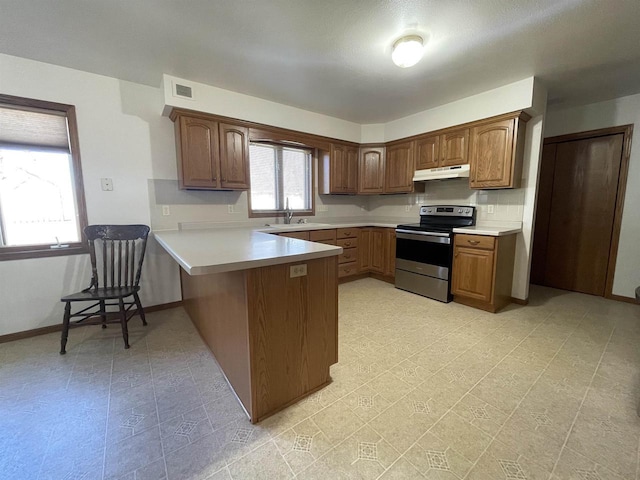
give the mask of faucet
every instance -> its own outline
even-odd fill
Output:
[[[293,216],[293,212],[290,207],[289,204],[289,200],[287,197],[286,202],[286,207],[284,211],[284,223],[286,224],[290,224]]]

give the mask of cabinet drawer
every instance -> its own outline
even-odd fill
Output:
[[[299,232],[292,232],[280,233],[279,236],[280,236],[299,239],[304,240],[309,240],[309,232],[307,231],[303,231]]]
[[[357,262],[350,262],[348,263],[344,263],[339,265],[338,268],[338,276],[339,278],[357,274],[358,272]]]
[[[456,234],[455,237],[454,243],[456,246],[472,248],[486,249],[493,250],[495,246],[495,237],[489,236],[476,235],[460,234]]]
[[[309,232],[311,242],[312,241],[320,241],[329,240],[336,241],[336,229],[327,229],[325,230],[314,230]]]
[[[344,249],[342,254],[338,257],[338,263],[340,264],[352,262],[357,261],[358,257],[358,253],[357,248],[346,248],[348,249]]]
[[[338,229],[337,230],[337,239],[353,238],[357,237],[358,233],[358,228],[340,228]]]
[[[320,243],[324,244],[331,245],[335,246],[336,245],[336,241],[334,240],[316,240],[315,243]]]
[[[345,249],[350,248],[357,247],[358,245],[358,239],[356,238],[344,238],[340,239],[340,237],[337,241],[337,245]]]

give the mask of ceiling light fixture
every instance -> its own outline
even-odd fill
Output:
[[[398,67],[405,68],[413,66],[419,62],[423,55],[424,51],[423,42],[423,37],[416,35],[410,35],[399,38],[393,45],[392,58],[393,61]]]

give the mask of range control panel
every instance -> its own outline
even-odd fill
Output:
[[[474,215],[475,207],[471,206],[460,206],[443,205],[439,206],[422,206],[420,209],[420,216],[446,216],[469,217],[473,217]]]

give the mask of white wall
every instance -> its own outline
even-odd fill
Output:
[[[567,108],[550,108],[547,116],[544,135],[548,137],[628,124],[635,124],[632,145],[618,252],[613,287],[613,294],[634,298],[634,289],[640,285],[640,207],[640,148],[640,94],[583,106]]]
[[[0,54],[0,93],[76,105],[79,139],[89,223],[150,223],[150,215],[146,179],[153,177],[153,162],[164,163],[175,162],[173,126],[169,120],[161,116],[163,104],[162,90],[79,71]],[[59,300],[62,295],[86,287],[89,279],[88,255],[0,262],[0,335],[61,323],[63,305]],[[146,306],[180,300],[180,293],[177,267],[168,255],[152,239],[145,261],[141,297]],[[100,188],[100,177],[113,178],[114,192],[103,192]]]

